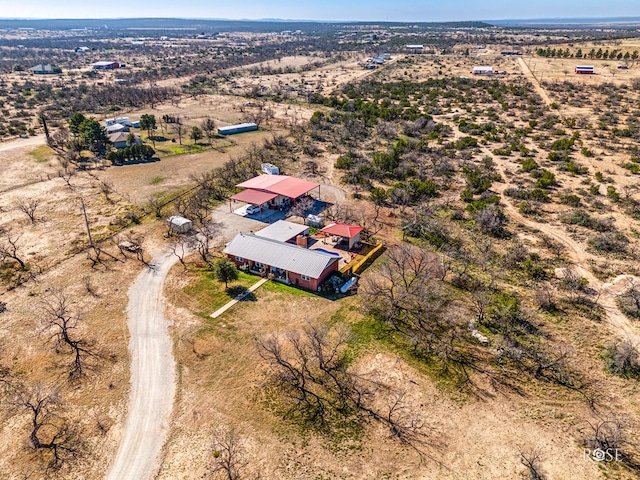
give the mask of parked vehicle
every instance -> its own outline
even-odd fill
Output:
[[[246,212],[248,214],[255,214],[260,212],[261,211],[261,207],[256,205],[251,205],[247,207]]]

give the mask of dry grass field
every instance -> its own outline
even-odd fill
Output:
[[[465,271],[452,261],[443,275],[464,332],[489,310],[487,295],[493,288],[517,296],[522,315],[534,323],[536,339],[568,354],[567,372],[581,381],[545,381],[540,372],[554,369],[553,361],[532,374],[517,370],[506,360],[495,360],[506,348],[492,328],[482,330],[491,341],[469,343],[479,362],[468,369],[469,384],[437,367],[449,350],[429,358],[369,314],[364,294],[332,299],[269,281],[215,320],[208,316],[232,297],[194,255],[171,269],[163,290],[178,371],[176,399],[157,479],[216,478],[217,442],[234,432],[244,479],[465,479],[526,478],[526,460],[538,455],[544,479],[637,479],[638,469],[631,464],[597,462],[585,455],[584,440],[594,422],[612,415],[625,419],[626,451],[631,459],[638,458],[640,385],[637,379],[614,375],[605,368],[606,349],[614,338],[640,339],[637,323],[620,312],[616,296],[640,274],[636,179],[637,149],[635,141],[638,65],[618,71],[616,61],[499,56],[502,45],[488,45],[483,53],[467,57],[462,47],[447,55],[399,55],[372,74],[357,63],[364,53],[302,72],[260,74],[262,68],[302,68],[317,58],[299,55],[228,69],[234,76],[216,93],[202,93],[144,109],[124,109],[120,113],[136,121],[143,114],[182,116],[188,130],[209,116],[220,126],[248,120],[259,111],[271,112],[259,131],[195,144],[185,135],[182,148],[170,128],[156,131],[157,162],[76,170],[71,176],[61,175],[61,162],[40,136],[0,144],[0,238],[13,240],[26,267],[5,272],[0,292],[0,373],[11,371],[11,382],[24,390],[38,385],[59,390],[54,418],[67,418],[81,436],[81,457],[58,471],[44,470],[47,457],[29,448],[29,413],[10,399],[3,404],[0,432],[0,478],[102,478],[112,463],[124,432],[130,383],[127,318],[128,288],[148,265],[118,251],[117,241],[131,240],[141,244],[147,263],[176,240],[146,205],[152,197],[166,199],[195,187],[194,178],[268,146],[276,137],[291,142],[281,159],[285,171],[326,184],[327,199],[368,225],[391,249],[405,238],[422,247],[430,240],[412,238],[401,230],[412,213],[446,225],[446,237],[470,259]],[[400,414],[420,426],[421,442],[402,444],[397,433],[372,417],[355,424],[314,427],[284,413],[280,399],[268,385],[268,370],[257,341],[272,336],[283,339],[310,323],[351,328],[348,370],[378,386],[370,402],[382,410],[400,404]],[[435,124],[421,138],[423,151],[404,157],[394,171],[419,171],[428,179],[449,160],[455,173],[419,206],[392,202],[391,194],[403,182],[339,167],[339,159],[352,155],[362,162],[413,138],[410,128],[419,116],[384,121],[356,141],[348,135],[362,127],[355,122],[334,137],[335,125],[353,111],[361,90],[374,97],[370,84],[430,85],[397,101],[391,92],[379,105],[406,108],[411,101]],[[68,379],[70,352],[53,344],[46,306],[64,293],[79,324],[74,334],[87,341],[91,351],[84,377]],[[480,235],[468,206],[492,196],[498,195],[505,226],[504,235]],[[473,168],[490,170],[494,183],[466,203],[464,182]],[[598,251],[592,241],[612,225],[626,240],[624,253]],[[556,140],[571,140],[572,165],[554,160]],[[91,259],[81,201],[94,239],[104,251],[99,262]],[[487,64],[507,74],[467,80],[474,65]],[[568,267],[587,281],[570,291],[559,277]],[[357,85],[345,107],[328,99],[350,84]],[[520,270],[505,266],[508,253],[525,248]],[[594,63],[597,76],[575,76],[572,69],[579,63]],[[538,202],[512,193],[534,188],[547,192],[547,198]],[[382,256],[362,277],[363,284],[375,278],[388,260]],[[551,291],[558,309],[543,310],[539,295]],[[283,98],[248,98],[255,88],[281,93]],[[215,238],[217,256],[235,224],[229,220],[227,230]],[[18,206],[37,199],[34,223]],[[592,223],[566,220],[578,208],[585,210]],[[242,274],[231,286],[246,288],[259,278]],[[474,134],[479,140],[463,153],[452,151]],[[468,133],[465,122],[489,127],[486,134]],[[378,205],[370,201],[375,188],[390,192]],[[308,104],[305,94],[323,94],[326,103]],[[160,80],[162,86],[179,86],[192,78]],[[636,41],[624,41],[614,48],[639,49]],[[534,335],[522,333],[515,339],[523,345]],[[223,224],[228,214],[220,206],[216,213]],[[489,87],[470,90],[476,79]],[[473,290],[472,279],[488,286]],[[367,175],[368,189],[356,183]],[[599,44],[583,44],[582,49],[599,48]],[[167,204],[163,216],[176,212]],[[440,245],[437,255],[450,252]]]

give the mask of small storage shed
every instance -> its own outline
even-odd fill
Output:
[[[132,122],[130,121],[129,117],[116,117],[118,118],[113,118],[105,120],[105,125],[108,126],[119,124],[129,127],[130,126],[132,126]]]
[[[491,66],[474,66],[473,69],[472,73],[475,75],[485,75],[489,76],[493,74],[493,67]]]
[[[575,73],[578,74],[593,74],[595,73],[594,68],[594,66],[588,65],[577,65],[575,68]]]
[[[107,133],[110,134],[125,132],[129,132],[129,127],[126,126],[121,124],[115,123],[117,124],[108,125],[106,128]]]
[[[241,124],[233,125],[218,128],[218,133],[222,135],[229,135],[241,133],[258,130],[258,125],[254,123],[245,123]]]
[[[172,232],[179,233],[188,233],[192,228],[192,221],[180,216],[170,216],[167,221],[169,228]]]
[[[91,64],[92,68],[95,69],[115,69],[120,68],[120,64],[119,62],[107,61],[99,61]]]
[[[332,223],[319,230],[324,234],[342,237],[343,240],[346,244],[348,250],[352,249],[354,245],[360,242],[360,232],[365,229],[360,226],[341,223]]]
[[[49,64],[40,64],[38,65],[33,67],[29,69],[32,73],[37,74],[59,74],[63,72],[58,68],[56,68]]]

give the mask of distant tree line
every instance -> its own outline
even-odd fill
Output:
[[[554,48],[549,47],[545,48],[538,48],[536,52],[538,56],[553,58],[582,58],[595,59],[630,60],[637,60],[640,54],[637,49],[632,52],[615,49],[612,50],[599,48],[597,51],[594,47],[588,52],[584,52],[580,47],[576,51],[572,51],[568,48]]]
[[[117,165],[128,161],[137,160],[144,160],[152,158],[156,152],[150,145],[131,145],[130,146],[117,150],[109,152],[106,158],[110,161]]]

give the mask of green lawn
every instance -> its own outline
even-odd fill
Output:
[[[260,288],[266,291],[281,293],[284,293],[297,296],[307,296],[305,297],[317,296],[316,294],[308,291],[278,282],[274,281],[269,281]]]
[[[186,144],[182,145],[174,144],[169,144],[165,145],[157,145],[155,149],[157,153],[166,156],[173,156],[187,154],[200,153],[209,150],[209,148],[199,144]]]
[[[47,145],[42,145],[31,151],[28,153],[39,163],[43,163],[53,158],[54,154],[53,150]]]
[[[183,291],[190,299],[194,304],[194,309],[202,318],[209,318],[209,315],[224,305],[234,297],[233,293],[227,293],[223,284],[215,279],[213,273],[207,270],[203,269],[195,272],[198,278],[192,282]],[[242,287],[246,289],[261,279],[255,276],[239,272],[239,277],[237,281],[229,283],[229,290],[235,290],[234,287]]]

